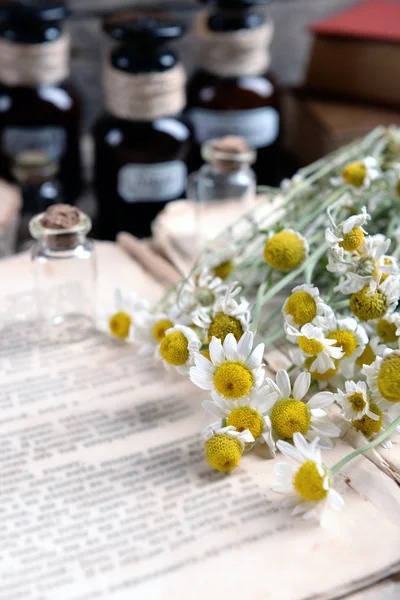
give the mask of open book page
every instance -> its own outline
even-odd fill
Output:
[[[100,332],[84,342],[68,346],[45,344],[34,321],[25,321],[3,329],[0,339],[0,444],[0,535],[2,550],[0,557],[0,600],[114,600],[195,599],[226,597],[234,600],[249,596],[252,600],[324,598],[349,591],[396,571],[400,553],[400,492],[397,484],[363,456],[346,466],[338,481],[338,489],[343,495],[347,506],[339,513],[331,513],[325,527],[292,519],[282,504],[282,496],[272,492],[274,461],[268,460],[264,447],[244,457],[238,469],[228,476],[214,472],[204,461],[200,431],[211,421],[200,405],[207,394],[150,359],[138,359],[134,347],[116,342]],[[99,285],[109,296],[122,275],[129,277],[129,268],[102,269],[100,254],[100,274],[106,272],[106,280]],[[331,465],[351,449],[342,441],[326,458]],[[131,263],[132,282],[146,286],[136,265]],[[7,293],[23,292],[21,267],[16,291],[8,279]],[[0,264],[0,282],[10,276],[10,263]],[[14,275],[22,259],[14,259]],[[149,295],[158,292],[147,282]]]

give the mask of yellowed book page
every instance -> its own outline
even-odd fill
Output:
[[[215,473],[204,461],[200,431],[211,421],[200,405],[206,394],[151,359],[138,359],[134,348],[98,333],[84,342],[68,346],[45,344],[34,321],[25,321],[3,330],[0,340],[0,543],[0,600],[157,600],[210,598],[304,600],[311,597],[325,599],[359,588],[397,570],[400,553],[400,492],[397,484],[363,456],[347,466],[337,482],[347,504],[341,513],[331,513],[325,528],[292,519],[282,504],[282,497],[271,491],[274,462],[266,458],[263,448],[244,457],[238,469],[228,476]],[[103,270],[100,254],[100,279],[105,272],[106,280],[99,283],[107,295],[121,274],[144,286],[136,266]],[[0,264],[0,279],[3,293],[23,292],[23,285],[4,284],[4,280],[17,271],[18,258],[12,271],[9,263]],[[351,449],[342,442],[326,458],[333,464]]]

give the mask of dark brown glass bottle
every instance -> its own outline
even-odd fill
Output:
[[[221,66],[210,62],[193,75],[188,87],[188,114],[193,125],[197,146],[210,139],[232,134],[244,137],[250,146],[256,149],[258,157],[254,168],[259,184],[275,185],[277,181],[277,168],[280,121],[279,88],[273,76],[264,69],[259,73],[243,75],[239,73],[227,76],[221,76]],[[265,25],[265,16],[254,9],[256,4],[265,4],[270,0],[201,0],[205,3],[215,5],[207,19],[207,27],[210,33],[224,33],[256,30]],[[268,50],[267,45],[265,51],[266,58]],[[202,42],[207,45],[207,39]]]
[[[120,115],[111,96],[119,92],[106,87],[106,102],[108,111],[94,126],[95,150],[95,168],[94,185],[99,204],[97,233],[100,238],[113,239],[120,230],[128,231],[138,237],[145,237],[151,235],[151,223],[167,202],[180,198],[185,194],[189,158],[192,147],[192,135],[190,126],[176,114],[161,114],[151,120],[135,113]],[[136,75],[150,76],[155,73],[168,73],[178,65],[177,55],[166,47],[165,43],[182,35],[184,27],[173,20],[135,13],[124,12],[123,18],[116,14],[105,21],[104,30],[120,43],[112,52],[110,58],[111,70],[118,73],[131,74],[134,86]],[[181,93],[184,99],[184,83],[183,79]]]
[[[81,104],[79,96],[73,86],[62,78],[58,79],[57,74],[67,73],[67,44],[64,45],[63,22],[67,14],[66,3],[42,0],[21,0],[16,2],[8,2],[0,4],[0,175],[12,180],[11,168],[16,156],[26,150],[36,150],[45,152],[61,166],[59,176],[62,183],[66,201],[73,203],[82,190],[80,151]],[[26,66],[29,61],[13,61],[12,68],[4,62],[5,51],[11,55],[22,50],[28,56],[41,48],[47,47],[51,57],[53,43],[55,49],[51,60],[55,81],[51,81],[48,68],[44,67],[42,82],[40,72],[36,70],[27,84],[24,78],[29,77]]]

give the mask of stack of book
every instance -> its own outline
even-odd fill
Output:
[[[310,59],[303,88],[290,93],[287,99],[287,146],[302,163],[308,163],[352,140],[363,135],[377,125],[400,124],[400,2],[385,0],[368,0],[311,26],[311,30],[314,37]]]

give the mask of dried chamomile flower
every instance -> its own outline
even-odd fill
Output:
[[[355,215],[348,218],[338,226],[336,226],[332,223],[334,229],[327,228],[325,235],[327,242],[332,245],[338,245],[346,251],[354,251],[360,249],[364,242],[366,232],[362,227],[372,218],[367,212],[366,207],[362,207],[362,214]]]
[[[365,365],[362,370],[367,379],[367,383],[371,390],[374,399],[379,402],[384,401],[394,404],[400,403],[400,350],[385,349],[382,357],[378,356],[374,362],[370,365]]]
[[[308,255],[309,251],[309,246],[307,241],[301,234],[290,229],[286,229],[271,235],[267,241],[264,248],[264,258],[267,264],[280,271],[287,272],[291,271],[297,268],[304,262]]]
[[[132,328],[132,335],[133,341],[141,345],[139,352],[140,355],[148,355],[154,352],[164,337],[167,330],[171,329],[175,324],[171,314],[165,313],[159,313],[153,314],[147,311],[143,311],[142,313],[138,314]]]
[[[220,418],[224,425],[235,427],[237,431],[243,431],[248,429],[256,442],[262,443],[266,442],[270,432],[270,419],[265,419],[264,415],[271,401],[275,401],[277,397],[277,393],[269,391],[269,388],[261,388],[250,396],[243,399],[235,400],[226,399],[221,396],[214,395],[212,400],[205,400],[202,405],[209,413]]]
[[[384,344],[394,344],[399,341],[400,333],[400,313],[396,312],[379,319],[376,325],[376,331],[379,338]]]
[[[333,477],[328,468],[324,465],[318,445],[318,437],[309,445],[300,433],[296,433],[293,438],[294,446],[284,441],[278,441],[278,449],[292,462],[288,463],[279,461],[275,465],[276,481],[273,489],[277,492],[287,495],[288,499],[285,504],[293,508],[292,516],[301,515],[303,519],[321,517],[328,506],[338,511],[343,505],[343,499],[333,487]]]
[[[126,292],[120,288],[115,291],[115,312],[108,318],[108,328],[111,335],[122,340],[128,340],[131,336],[133,323],[136,315],[148,309],[148,304],[146,301],[139,298],[136,293]]]
[[[180,310],[184,312],[190,312],[199,307],[207,308],[213,306],[219,296],[225,294],[227,290],[227,286],[223,284],[222,279],[213,275],[206,269],[202,269],[200,273],[184,281],[177,293],[177,305]]]
[[[311,284],[304,284],[295,287],[283,306],[283,314],[289,324],[298,327],[313,322],[316,317],[324,317],[331,314],[332,310],[321,298],[318,288]]]
[[[243,334],[238,343],[232,333],[228,334],[223,344],[219,338],[213,338],[209,346],[210,360],[200,354],[194,355],[195,366],[190,369],[190,378],[193,383],[202,389],[211,391],[213,398],[221,397],[229,401],[250,398],[254,392],[261,387],[264,376],[262,361],[264,350],[264,344],[260,344],[253,350],[254,333],[248,331]]]
[[[241,291],[241,288],[237,286],[237,282],[229,286],[224,295],[217,298],[212,310],[200,308],[192,313],[192,319],[194,324],[203,329],[207,330],[207,337],[210,342],[213,336],[219,339],[223,342],[230,332],[238,342],[244,332],[249,329],[251,318],[251,314],[249,302],[244,298],[241,297],[238,302],[237,298]]]
[[[276,392],[276,400],[270,394],[267,400],[266,416],[270,418],[271,428],[271,436],[263,436],[273,456],[276,451],[276,444],[278,439],[292,440],[295,433],[299,432],[310,440],[319,437],[319,443],[322,448],[329,449],[333,447],[332,438],[339,436],[340,430],[337,426],[327,420],[327,413],[324,409],[334,403],[332,392],[321,392],[314,395],[308,401],[304,400],[310,386],[311,378],[309,373],[303,371],[297,378],[292,389],[288,374],[284,369],[276,374],[276,382],[269,378],[265,381],[271,392]]]
[[[183,375],[188,373],[190,368],[194,363],[194,356],[200,349],[202,344],[197,335],[191,328],[181,325],[177,325],[167,330],[159,345],[159,354],[166,366],[174,366],[178,372]]]
[[[362,321],[369,321],[383,318],[387,313],[391,313],[396,307],[399,301],[400,293],[400,282],[398,277],[389,276],[385,281],[372,288],[368,285],[359,291],[352,294],[350,298],[350,309],[355,317],[359,318]]]
[[[335,401],[339,404],[342,409],[344,417],[348,420],[359,420],[366,415],[373,420],[378,420],[379,418],[370,406],[370,401],[366,383],[362,381],[358,382],[350,381],[345,381],[345,392],[339,389],[334,396]]]
[[[248,430],[238,431],[232,426],[220,427],[220,421],[208,427],[203,434],[204,439],[205,457],[210,466],[216,470],[225,473],[229,472],[239,464],[245,445],[254,442],[254,438]]]
[[[328,339],[321,328],[315,326],[310,323],[303,326],[299,331],[286,323],[285,330],[288,336],[297,338],[298,345],[304,354],[313,358],[308,367],[310,371],[315,371],[320,373],[324,373],[329,370],[336,368],[335,359],[341,359],[344,355],[342,348],[336,346],[337,339]]]
[[[330,179],[332,184],[333,185],[338,186],[346,184],[356,188],[368,188],[373,181],[381,177],[382,173],[379,167],[378,161],[374,157],[368,156],[361,160],[349,163],[344,167],[340,177]]]

